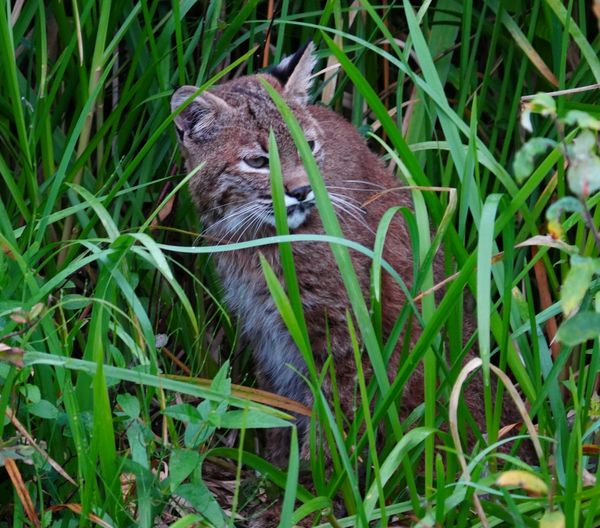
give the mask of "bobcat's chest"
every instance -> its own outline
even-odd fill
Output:
[[[303,384],[295,371],[305,372],[306,368],[297,348],[290,337],[268,290],[261,270],[252,259],[241,261],[230,255],[222,255],[216,260],[217,270],[223,283],[227,305],[239,318],[244,336],[248,339],[253,349],[260,375],[267,378],[271,389],[284,396],[297,400],[304,401]]]

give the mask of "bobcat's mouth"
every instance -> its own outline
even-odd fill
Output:
[[[311,190],[304,200],[300,201],[296,198],[285,195],[285,200],[287,215],[288,227],[291,229],[296,229],[304,223],[310,214],[315,205],[314,194]],[[270,213],[267,221],[272,225],[275,226],[275,218],[273,213]]]
[[[302,225],[309,215],[311,210],[314,206],[314,201],[306,201],[301,203],[287,207],[287,213],[288,225],[290,229],[294,229]]]

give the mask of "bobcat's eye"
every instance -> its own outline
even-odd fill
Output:
[[[268,166],[269,162],[268,158],[264,156],[256,156],[254,157],[248,157],[244,158],[244,162],[251,167],[257,169],[263,168]]]
[[[314,140],[310,140],[306,142],[313,153],[314,152],[316,144]]]

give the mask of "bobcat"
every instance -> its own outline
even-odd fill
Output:
[[[319,168],[346,237],[368,247],[373,247],[376,226],[384,212],[392,206],[411,206],[408,192],[383,193],[371,202],[367,199],[384,190],[399,186],[392,173],[370,149],[354,127],[334,112],[322,106],[308,104],[312,70],[316,63],[311,44],[264,73],[231,80],[198,95],[174,118],[178,136],[188,171],[203,163],[201,170],[190,181],[189,188],[208,236],[217,241],[228,243],[275,235],[275,225],[269,175],[268,137],[270,129],[274,131],[281,160],[288,225],[292,233],[324,233],[306,173],[293,140],[279,111],[259,80],[264,79],[280,93],[299,121]],[[223,284],[227,305],[239,317],[243,332],[253,348],[260,387],[311,406],[312,393],[297,372],[306,373],[306,367],[282,320],[267,288],[259,260],[259,250],[249,249],[214,254],[215,265]],[[324,244],[304,243],[292,246],[306,322],[317,368],[322,368],[331,350],[342,409],[350,417],[354,414],[356,365],[349,336],[346,312],[349,302],[330,247]],[[398,217],[390,227],[384,256],[410,285],[413,274],[413,256],[406,224]],[[386,336],[405,302],[404,294],[392,278],[384,273],[382,279],[383,329]],[[405,387],[400,409],[403,418],[423,401],[423,374],[418,368]],[[353,263],[364,295],[368,297],[371,262],[365,255],[352,252]],[[284,463],[288,444],[280,434],[274,434],[268,447],[273,462]],[[483,424],[483,411],[478,390],[466,390],[465,398],[476,420]],[[174,112],[197,91],[197,87],[183,86],[172,96],[171,107]],[[259,248],[274,269],[279,271],[279,251],[277,245]],[[308,456],[308,421],[301,417],[298,424],[304,458]],[[397,369],[397,357],[388,368],[392,379]],[[367,378],[371,375],[370,363],[365,360],[363,367]],[[437,278],[442,276],[438,258],[434,265]],[[323,388],[326,394],[331,392],[330,382],[326,377]],[[410,338],[413,343],[419,335],[416,330]]]

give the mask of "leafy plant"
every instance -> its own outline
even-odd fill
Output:
[[[540,93],[526,103],[521,118],[522,126],[532,132],[531,114],[539,114],[552,120],[561,138],[560,144],[551,139],[535,137],[529,140],[515,156],[514,169],[518,178],[522,181],[533,171],[533,157],[549,148],[558,148],[562,153],[567,164],[566,177],[568,187],[575,197],[565,196],[555,201],[546,211],[550,240],[548,244],[564,251],[569,255],[570,267],[561,288],[561,308],[566,320],[561,325],[556,338],[568,346],[575,346],[600,335],[600,300],[596,286],[592,287],[593,278],[600,273],[600,259],[591,255],[592,251],[596,254],[600,249],[600,234],[596,225],[596,219],[590,206],[598,201],[594,199],[600,189],[600,160],[598,142],[599,120],[589,113],[579,110],[570,110],[563,116],[558,115],[555,100],[546,94]],[[564,240],[566,231],[576,223],[578,217],[588,230],[580,247],[566,244]],[[576,127],[565,139],[564,134],[568,127]],[[567,213],[572,213],[564,224],[560,219]]]

